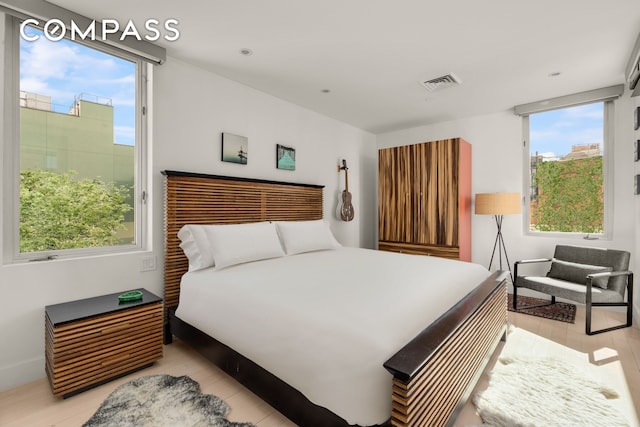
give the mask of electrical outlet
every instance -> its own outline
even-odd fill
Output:
[[[142,271],[151,271],[156,270],[156,256],[147,256],[142,258],[141,272]]]

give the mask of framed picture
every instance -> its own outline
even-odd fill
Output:
[[[635,142],[634,151],[634,161],[639,161],[640,159],[640,140],[636,140]]]
[[[634,115],[634,130],[638,130],[640,127],[640,107],[636,107]]]
[[[295,149],[290,147],[282,146],[284,145],[277,144],[276,151],[276,166],[278,169],[291,170],[295,170]]]
[[[640,175],[635,175],[634,180],[634,194],[636,195],[640,194]]]
[[[224,162],[228,162],[242,164],[247,164],[248,160],[248,138],[243,136],[222,132],[222,141],[221,160]]]

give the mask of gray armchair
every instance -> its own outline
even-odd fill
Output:
[[[588,247],[565,245],[556,245],[553,259],[538,259],[517,261],[514,265],[514,276],[513,309],[517,311],[517,291],[519,287],[531,289],[551,296],[550,303],[541,305],[555,304],[556,297],[570,300],[585,304],[586,308],[586,321],[585,330],[586,334],[591,335],[631,326],[632,322],[633,287],[633,273],[628,271],[630,256],[629,252],[616,250]],[[591,330],[592,306],[627,306],[626,324],[620,325],[595,331]],[[518,267],[525,264],[542,263],[550,263],[550,269],[545,276],[518,276]],[[625,302],[625,292],[628,298]]]

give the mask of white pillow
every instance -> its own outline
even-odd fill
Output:
[[[206,232],[215,264],[215,268],[219,269],[242,263],[284,256],[285,255],[280,242],[275,224],[267,222],[256,223],[219,225],[213,225],[206,228]]]
[[[206,232],[206,227],[212,227],[210,225],[186,224],[180,229],[177,235],[181,242],[179,246],[182,248],[189,261],[189,271],[195,271],[214,266],[214,258],[210,246]]]
[[[314,220],[310,221],[277,221],[278,233],[287,255],[291,255],[301,253],[314,251],[334,249],[341,246],[335,238],[330,229],[328,221],[323,220]]]

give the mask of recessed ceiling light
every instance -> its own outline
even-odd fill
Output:
[[[241,48],[239,52],[243,55],[245,56],[249,56],[253,54],[253,51],[251,49],[245,48]]]
[[[547,75],[550,77],[557,77],[561,75],[561,72],[559,71],[554,71],[556,72],[552,72]]]

